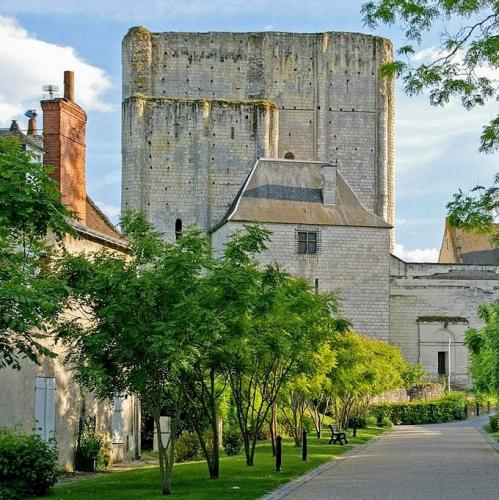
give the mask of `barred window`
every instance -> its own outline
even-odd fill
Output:
[[[312,232],[298,231],[298,254],[317,254],[317,232]]]

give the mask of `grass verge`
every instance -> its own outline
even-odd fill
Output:
[[[283,439],[282,473],[274,473],[275,460],[271,453],[270,443],[263,443],[258,445],[255,457],[255,466],[246,467],[243,454],[233,457],[222,456],[220,466],[220,480],[210,480],[207,473],[207,465],[203,462],[175,464],[172,487],[174,497],[182,500],[191,499],[201,500],[206,499],[254,499],[264,494],[349,450],[351,446],[327,445],[328,438],[318,439],[309,435],[308,462],[301,461],[301,449],[294,447],[291,439]],[[158,467],[152,466],[83,480],[68,484],[57,486],[49,497],[60,499],[84,500],[97,499],[113,500],[132,499],[154,499],[165,498],[160,495],[159,472]],[[386,429],[368,428],[357,430],[357,438],[349,438],[349,444],[361,444],[381,433]]]
[[[491,428],[489,424],[488,424],[484,426],[484,430],[490,434],[498,443],[499,441],[499,431],[497,432],[492,432]]]

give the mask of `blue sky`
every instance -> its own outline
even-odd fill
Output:
[[[333,31],[369,31],[363,26],[360,14],[361,1],[304,0],[133,0],[0,0],[0,127],[8,126],[11,119],[18,118],[24,124],[23,112],[29,108],[39,109],[42,84],[62,84],[62,70],[75,69],[77,100],[86,108],[88,116],[87,188],[92,197],[115,221],[120,207],[120,161],[121,39],[131,26],[142,25],[153,31],[258,31],[265,30],[310,32]],[[446,203],[460,186],[466,189],[477,183],[489,183],[498,168],[497,156],[478,154],[478,139],[481,127],[497,113],[497,104],[491,104],[472,112],[466,112],[455,102],[444,108],[431,108],[424,96],[408,99],[397,85],[396,106],[396,239],[400,256],[409,260],[433,259],[441,242]],[[382,27],[376,33],[391,38],[396,47],[402,41],[399,30]],[[428,37],[421,49],[430,51],[438,42],[438,31]]]

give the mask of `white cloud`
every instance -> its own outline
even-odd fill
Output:
[[[42,96],[42,86],[48,84],[57,84],[62,91],[63,70],[71,70],[75,72],[75,96],[79,104],[87,110],[107,111],[111,109],[110,105],[103,100],[103,95],[111,86],[111,82],[105,71],[84,61],[71,46],[63,46],[45,42],[28,33],[14,18],[0,16],[0,66],[2,70],[2,78],[0,78],[0,119],[3,126],[7,125],[10,120],[19,117],[27,108],[34,108],[39,109],[38,102]]]
[[[97,205],[113,222],[117,221],[119,214],[120,216],[121,209],[118,207],[111,205],[110,205],[105,202],[94,200],[94,201]]]
[[[110,186],[121,182],[121,169],[116,169],[104,175],[88,181],[88,190],[96,190],[101,188]]]
[[[438,262],[439,251],[437,248],[419,249],[419,248],[412,250],[405,249],[403,244],[395,244],[394,254],[401,259],[407,262]]]

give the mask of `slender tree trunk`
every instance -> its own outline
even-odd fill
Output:
[[[153,419],[155,423],[156,429],[160,470],[161,482],[161,489],[162,495],[171,495],[171,486],[172,460],[171,460],[173,449],[171,438],[173,432],[170,432],[170,457],[168,457],[167,450],[163,445],[161,428],[160,425],[160,408],[153,412]]]
[[[212,449],[211,454],[212,456],[210,474],[211,479],[219,479],[219,440],[218,411],[216,403],[215,371],[212,367],[210,371],[210,393],[211,415],[211,419],[213,435]]]
[[[269,429],[270,427],[270,432],[272,448],[272,452],[273,456],[276,456],[276,448],[277,426],[277,405],[276,401],[274,401],[271,407],[271,415],[270,424]]]
[[[242,434],[244,447],[245,451],[246,465],[249,466],[249,465],[253,465],[251,456],[250,437],[248,432],[247,429],[242,430]]]

